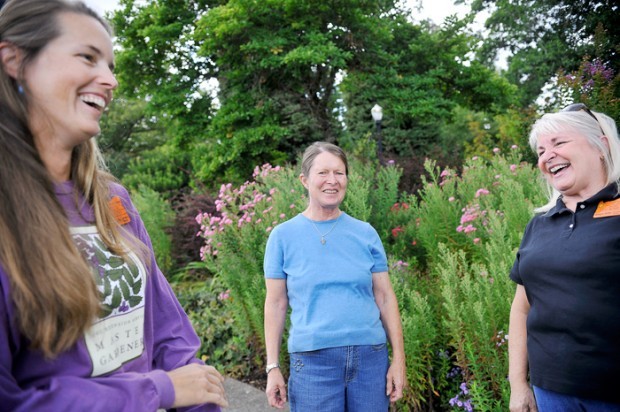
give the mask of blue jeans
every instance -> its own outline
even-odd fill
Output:
[[[386,395],[386,376],[389,365],[387,345],[349,346],[322,349],[315,351],[290,353],[290,375],[288,384],[290,411],[295,412],[377,412],[388,411],[389,405],[389,399]]]
[[[547,390],[534,386],[533,388],[539,412],[620,412],[620,404],[612,403],[568,395],[563,394]]]

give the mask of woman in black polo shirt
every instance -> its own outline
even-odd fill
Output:
[[[530,136],[530,145],[538,155],[538,166],[553,191],[550,202],[537,210],[538,214],[528,224],[510,276],[518,284],[510,315],[509,348],[509,376],[511,388],[510,411],[620,411],[620,145],[615,121],[602,113],[591,112],[584,104],[574,104],[558,113],[546,114],[534,124]],[[528,366],[530,381],[533,391],[528,383]]]

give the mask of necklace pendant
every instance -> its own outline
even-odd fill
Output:
[[[325,245],[326,241],[324,237],[322,235],[321,240],[321,244],[324,245]]]

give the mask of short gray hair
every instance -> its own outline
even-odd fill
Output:
[[[301,171],[304,176],[308,176],[315,159],[320,153],[327,152],[332,154],[339,158],[344,163],[346,175],[348,176],[348,163],[346,155],[342,149],[336,145],[326,142],[318,141],[310,145],[304,152],[302,159]]]

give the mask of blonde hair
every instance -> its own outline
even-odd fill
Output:
[[[11,297],[14,303],[21,333],[29,339],[33,348],[40,350],[46,357],[53,357],[72,346],[100,313],[100,296],[89,266],[74,243],[70,233],[68,219],[54,192],[53,183],[35,147],[28,119],[29,92],[21,80],[25,69],[48,43],[60,35],[58,16],[63,13],[75,13],[93,17],[102,24],[111,35],[108,24],[83,3],[58,0],[9,0],[0,11],[0,41],[13,44],[23,52],[23,61],[17,79],[11,78],[0,64],[0,150],[0,197],[3,203],[0,211],[0,261],[11,282]],[[106,171],[94,138],[74,148],[72,157],[71,178],[94,210],[96,225],[103,240],[111,251],[125,257],[126,253],[120,226],[116,221],[108,204],[110,183],[114,180]]]
[[[550,113],[543,115],[532,127],[529,138],[529,143],[532,150],[537,151],[539,137],[548,134],[569,130],[573,131],[586,138],[589,144],[603,155],[603,164],[607,179],[607,185],[614,183],[620,187],[620,143],[615,121],[605,114],[593,111],[587,112],[582,110],[577,111]],[[555,206],[560,193],[547,183],[549,191],[549,202],[534,211],[538,212],[546,212]],[[607,136],[608,147],[604,143],[600,136]]]

